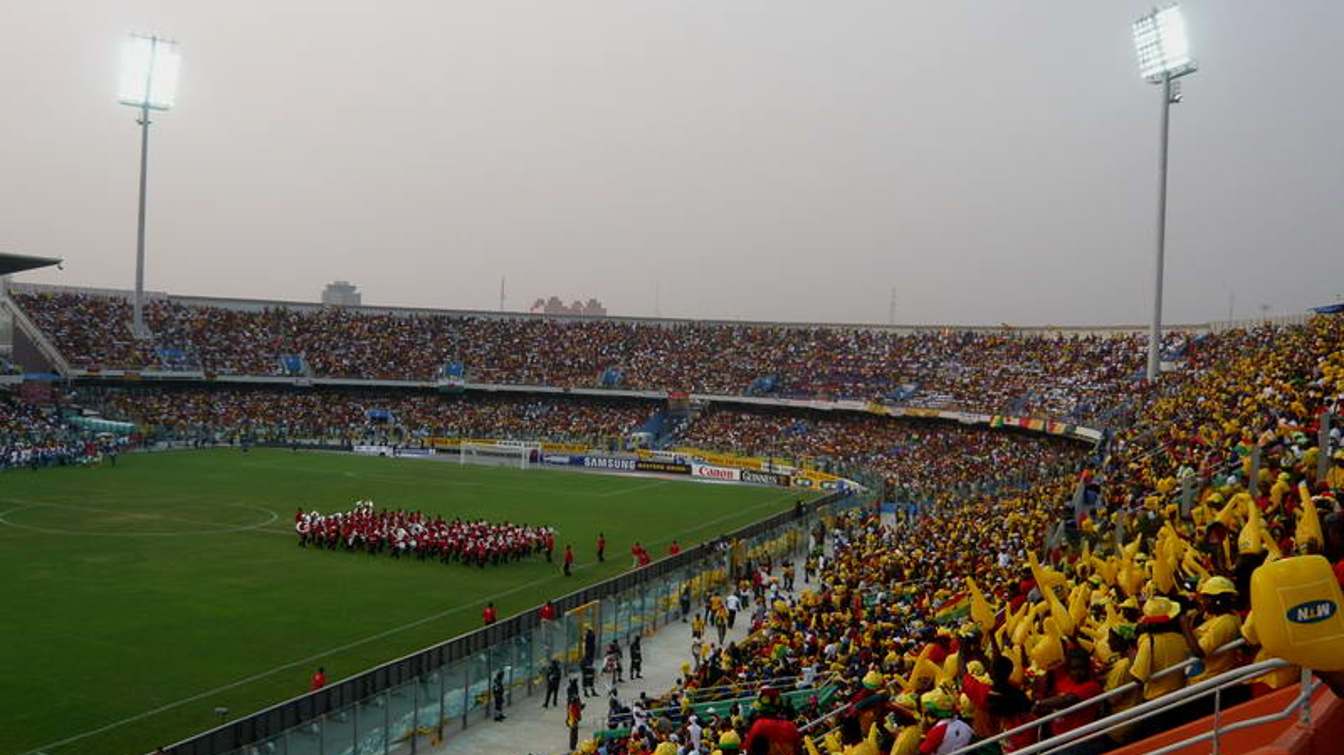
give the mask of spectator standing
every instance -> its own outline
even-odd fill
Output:
[[[562,672],[558,660],[552,659],[546,671],[546,693],[543,704],[543,709],[548,708],[552,704],[558,705],[558,700],[559,688],[562,676]]]
[[[502,711],[504,704],[505,687],[504,682],[504,674],[503,670],[499,670],[495,674],[492,684],[491,690],[494,706],[494,721],[503,721],[506,717]]]
[[[630,662],[630,669],[631,679],[642,679],[642,636],[636,635],[631,641],[629,648]]]

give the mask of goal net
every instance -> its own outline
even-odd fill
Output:
[[[460,463],[464,465],[469,463],[473,464],[495,466],[510,466],[522,469],[528,469],[530,465],[530,454],[532,449],[528,447],[506,446],[490,444],[463,442],[460,447]]]

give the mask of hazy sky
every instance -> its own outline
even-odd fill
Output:
[[[148,287],[182,293],[314,300],[327,280],[346,277],[364,289],[366,303],[495,308],[501,274],[507,277],[508,307],[523,310],[536,296],[598,297],[616,314],[653,314],[657,280],[663,315],[885,322],[893,286],[899,322],[1028,323],[1145,322],[1151,306],[1160,92],[1137,77],[1129,24],[1151,6],[1140,1],[580,0],[188,1],[42,0],[6,3],[0,11],[4,138],[0,140],[0,250],[63,256],[67,269],[23,276],[19,280],[125,287],[133,282],[138,141],[134,111],[114,102],[120,42],[127,31],[155,31],[181,40],[184,62],[177,109],[157,117],[151,134]],[[1184,80],[1185,102],[1173,108],[1166,309],[1169,322],[1224,318],[1234,291],[1238,317],[1328,303],[1344,292],[1344,1],[1191,1],[1183,5],[1201,71]]]

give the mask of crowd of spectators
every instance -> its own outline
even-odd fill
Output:
[[[714,407],[699,415],[684,433],[686,445],[717,450],[743,452],[760,457],[797,462],[886,482],[892,498],[904,502],[934,503],[971,491],[1025,483],[1051,474],[1076,470],[1088,455],[1089,447],[1074,440],[1037,433],[1000,432],[942,421],[897,419],[878,415],[809,411],[786,411],[757,407],[739,409]]]
[[[1323,448],[1316,444],[1321,415],[1344,402],[1344,318],[1321,317],[1304,326],[1233,333],[1207,352],[1196,371],[1171,383],[1114,442],[1111,455],[1081,473],[1047,476],[1025,489],[964,499],[955,508],[891,527],[870,510],[841,515],[816,533],[829,543],[814,580],[796,596],[776,599],[759,612],[751,635],[729,648],[715,648],[716,663],[686,666],[675,690],[645,707],[671,712],[659,725],[578,747],[579,752],[731,753],[744,752],[894,755],[942,752],[1013,730],[986,751],[1011,751],[1266,656],[1249,613],[1251,574],[1264,563],[1295,554],[1323,554],[1344,582],[1344,456],[1337,431]],[[801,677],[839,688],[829,704],[782,705],[771,691],[708,724],[675,714],[687,690],[730,682]],[[1096,752],[1206,714],[1211,704],[1193,703],[1067,751]],[[1294,683],[1301,670],[1290,666],[1222,691],[1224,706]],[[1053,713],[1108,691],[1119,691],[1104,703],[1033,725]],[[798,730],[810,720],[815,724],[806,741]]]
[[[1083,421],[1103,418],[1120,403],[1143,394],[1147,384],[1137,378],[1145,363],[1146,337],[1134,335],[1033,336],[1012,331],[931,330],[915,332],[860,328],[602,319],[562,319],[539,316],[481,317],[429,312],[390,312],[353,308],[244,308],[187,304],[171,298],[152,298],[145,310],[153,340],[133,340],[126,325],[131,307],[124,298],[93,293],[15,291],[12,297],[75,366],[92,369],[197,369],[216,374],[276,375],[290,373],[284,359],[299,356],[314,376],[360,379],[433,380],[447,363],[461,363],[472,382],[567,387],[596,386],[609,368],[621,373],[618,387],[731,395],[765,391],[776,395],[898,401],[907,405],[1053,417]],[[1185,335],[1172,334],[1163,349],[1179,354],[1188,344]]]
[[[0,471],[16,468],[38,469],[47,467],[83,463],[97,456],[103,449],[103,444],[96,442],[90,434],[74,429],[62,420],[54,408],[45,408],[0,395]]]
[[[107,416],[135,422],[143,432],[155,437],[230,439],[242,436],[263,440],[328,440],[348,444],[373,436],[406,444],[430,437],[573,440],[599,443],[626,435],[638,427],[654,410],[649,402],[608,399],[552,399],[504,394],[478,394],[458,395],[405,391],[245,388],[168,388],[144,387],[88,389],[81,395],[86,404],[98,407]]]

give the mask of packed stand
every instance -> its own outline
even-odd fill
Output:
[[[895,401],[906,405],[1020,415],[1045,415],[1078,422],[1103,419],[1116,405],[1144,394],[1145,337],[1137,335],[1048,337],[1004,331],[930,330],[918,332],[697,322],[626,322],[608,319],[563,320],[539,316],[479,317],[426,312],[391,313],[352,308],[238,308],[184,304],[172,299],[152,298],[145,310],[153,341],[136,341],[125,326],[131,312],[126,300],[93,293],[18,291],[11,295],[74,365],[92,369],[200,369],[213,374],[286,375],[283,358],[300,356],[316,377],[432,381],[446,363],[462,363],[472,382],[593,388],[609,367],[620,371],[619,388],[647,390],[675,389],[718,395],[765,393],[782,396]],[[1181,353],[1187,345],[1184,335],[1172,334],[1163,349]]]
[[[145,386],[129,388],[88,388],[81,397],[89,404],[99,406],[107,416],[133,421],[150,436],[185,439],[249,437],[262,440],[329,440],[347,444],[374,435],[407,443],[431,437],[542,439],[596,442],[625,435],[655,410],[650,403],[630,400],[576,399],[554,400],[535,397],[489,394],[446,395],[433,393],[316,389],[312,390],[163,388]]]
[[[1324,447],[1317,447],[1320,416],[1344,407],[1344,318],[1315,318],[1305,327],[1238,332],[1204,357],[1199,372],[1175,383],[1112,447],[1113,453],[1093,470],[1039,480],[1025,491],[967,500],[954,510],[894,525],[868,510],[840,515],[814,534],[829,545],[809,558],[801,593],[763,601],[753,609],[753,632],[741,643],[711,648],[710,662],[686,665],[675,690],[642,706],[666,718],[578,748],[579,752],[747,752],[872,755],[951,752],[990,738],[981,751],[1013,751],[1265,657],[1250,610],[1250,576],[1259,565],[1295,554],[1322,554],[1344,583],[1344,454],[1337,429]],[[1206,697],[1069,748],[1069,752],[1099,752],[1206,715],[1213,705]],[[695,690],[727,681],[759,694],[709,721],[677,714]],[[1221,691],[1225,707],[1297,682],[1301,670],[1290,665]],[[781,679],[786,693],[803,684],[819,694],[786,703],[768,681]],[[1053,714],[1114,690],[1105,703],[1060,715]]]
[[[58,411],[51,407],[44,408],[0,395],[0,471],[17,468],[39,469],[47,467],[86,463],[106,451],[116,451],[116,441],[100,441],[67,425],[60,417]]]
[[[800,462],[856,477],[879,478],[887,484],[892,500],[930,504],[945,501],[949,496],[1022,484],[1053,474],[1075,471],[1090,451],[1078,441],[1035,433],[995,431],[941,421],[901,420],[876,415],[753,408],[740,409],[712,407],[699,415],[682,436],[687,445],[709,449],[743,452],[759,457]]]

